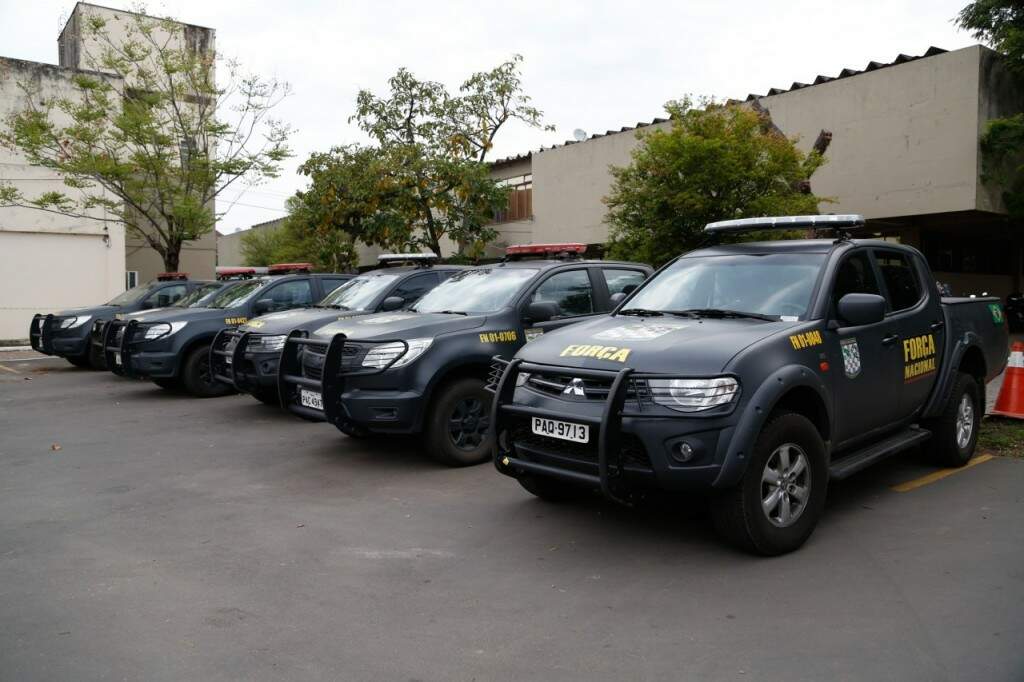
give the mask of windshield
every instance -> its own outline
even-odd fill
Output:
[[[149,293],[151,284],[146,284],[140,285],[126,291],[107,302],[105,305],[120,306],[128,305],[139,301]]]
[[[235,307],[242,304],[253,294],[266,284],[267,280],[256,279],[252,280],[243,281],[233,287],[228,288],[220,292],[211,299],[206,305],[206,307],[215,308],[228,308]]]
[[[323,299],[318,305],[323,306],[337,307],[347,310],[366,310],[372,301],[385,289],[398,278],[398,274],[384,274],[380,275],[362,275],[354,278],[343,284]]]
[[[520,292],[521,288],[538,273],[538,269],[524,268],[488,268],[469,270],[457,273],[422,297],[411,309],[417,312],[487,313],[503,309]]]
[[[667,312],[701,309],[714,309],[767,315],[796,320],[805,316],[815,282],[826,256],[822,253],[789,253],[785,254],[750,254],[681,258],[655,277],[622,307],[621,312],[636,309]]]
[[[175,303],[171,307],[183,308],[190,307],[219,290],[222,285],[215,283],[210,283],[198,287]]]

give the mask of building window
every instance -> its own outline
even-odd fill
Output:
[[[498,185],[509,188],[508,204],[506,208],[495,213],[494,223],[503,223],[524,220],[532,218],[532,173],[500,180]]]
[[[1007,239],[987,239],[979,236],[963,237],[958,235],[923,231],[921,249],[933,271],[953,273],[970,273],[1004,275],[1013,275],[1014,251],[1012,242]]]
[[[134,288],[138,283],[138,271],[125,271],[125,286],[126,290]]]

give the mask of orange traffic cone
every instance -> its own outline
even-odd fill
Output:
[[[1002,385],[992,414],[1019,419],[1024,419],[1024,342],[1014,342],[1011,347],[1011,352],[1004,375]]]

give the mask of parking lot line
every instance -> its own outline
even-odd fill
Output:
[[[2,364],[0,364],[0,369],[2,369],[12,373],[19,374],[19,372]]]
[[[930,484],[954,474],[965,470],[977,465],[994,459],[994,455],[984,454],[975,457],[963,467],[953,468],[946,468],[918,478],[894,486],[890,489],[897,492],[908,492],[923,486]]]

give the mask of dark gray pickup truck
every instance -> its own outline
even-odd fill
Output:
[[[822,512],[829,480],[842,479],[885,457],[921,444],[943,466],[962,466],[973,456],[984,406],[985,383],[1003,370],[1007,356],[1007,328],[999,300],[942,298],[923,256],[913,248],[883,241],[850,239],[844,230],[864,225],[860,216],[811,216],[716,223],[706,229],[714,234],[778,228],[832,228],[840,238],[731,244],[694,251],[670,262],[622,301],[612,314],[552,332],[524,346],[511,361],[497,361],[491,422],[495,431],[494,464],[500,472],[516,478],[531,493],[549,500],[567,499],[589,488],[626,503],[652,489],[710,496],[713,522],[724,537],[750,552],[771,555],[795,550],[810,536]]]

